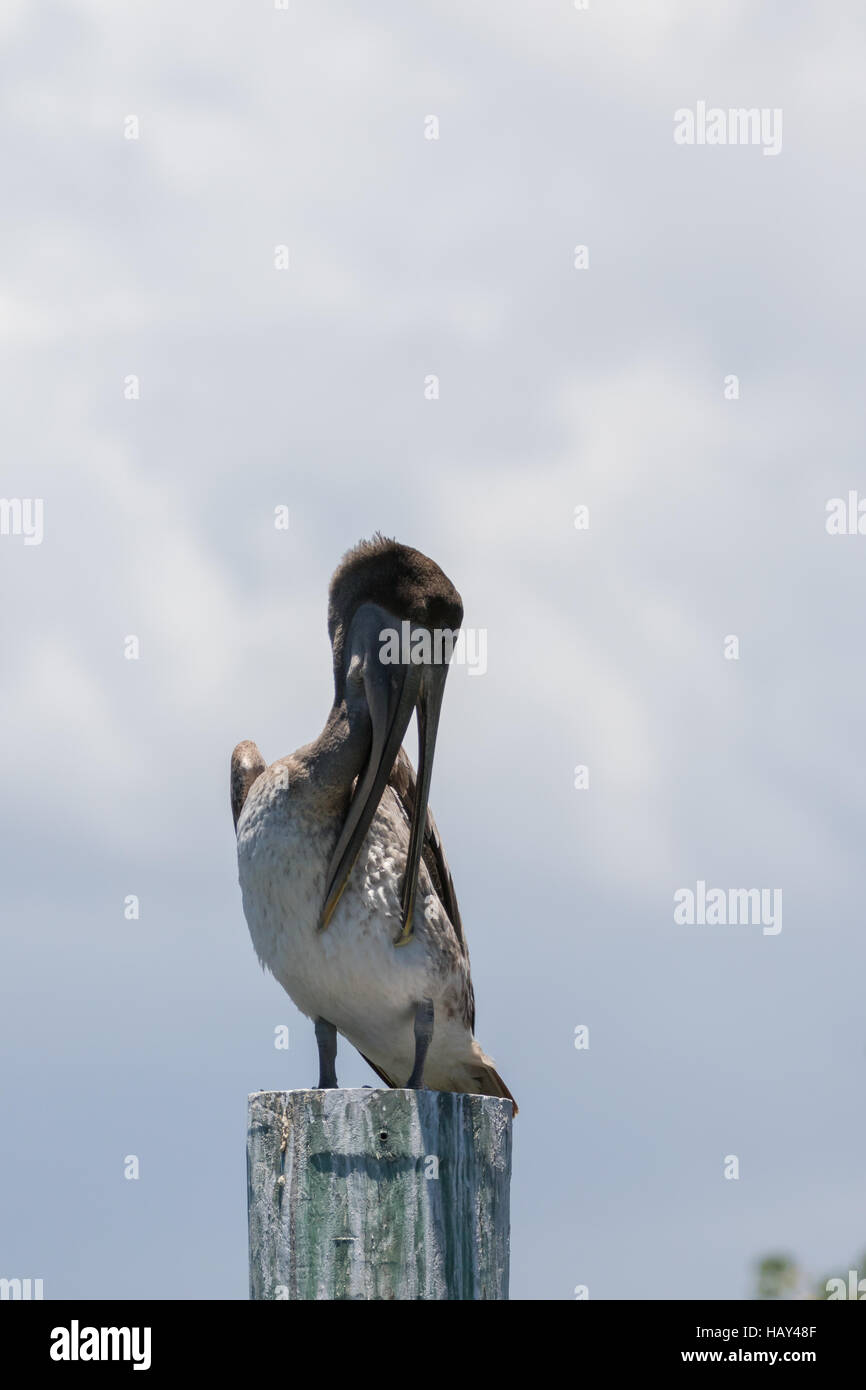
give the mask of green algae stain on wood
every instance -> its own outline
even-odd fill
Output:
[[[509,1213],[512,1106],[500,1098],[430,1091],[337,1089],[255,1093],[249,1097],[247,1155],[251,1299],[373,1300],[378,1299],[506,1299],[508,1295]]]

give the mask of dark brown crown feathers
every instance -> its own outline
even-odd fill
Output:
[[[362,540],[343,557],[332,578],[329,591],[328,625],[329,635],[336,654],[338,631],[342,623],[347,625],[357,608],[364,602],[378,603],[399,618],[421,624],[430,629],[458,629],[462,623],[463,605],[458,591],[436,563],[417,550],[376,533],[370,540]]]

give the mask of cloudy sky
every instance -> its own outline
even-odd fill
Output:
[[[494,0],[353,3],[257,0],[74,0],[38,6],[7,0],[1,15],[4,221],[0,278],[4,498],[43,500],[43,543],[29,546],[10,519],[0,540],[3,604],[4,924],[0,1003],[0,1276],[44,1278],[45,1297],[246,1297],[244,1110],[249,1090],[310,1085],[317,1075],[313,1029],[256,961],[241,910],[228,799],[228,754],[246,736],[272,761],[317,735],[332,699],[325,613],[328,576],[348,546],[378,528],[434,556],[463,593],[467,626],[487,631],[488,672],[450,674],[431,797],[453,870],[472,952],[480,1037],[518,1098],[512,1202],[512,1296],[522,1298],[695,1298],[747,1296],[753,1260],[769,1250],[791,1249],[815,1275],[843,1273],[866,1241],[864,1077],[864,536],[827,534],[826,502],[866,487],[862,418],[864,26],[860,5],[678,0]],[[782,890],[783,927],[676,924],[674,893],[698,885]],[[675,143],[675,110],[781,110],[781,147]],[[340,1081],[362,1086],[375,1078],[344,1045]],[[290,1051],[273,1048],[278,1024],[290,1027]],[[139,1181],[124,1179],[125,1156],[139,1157]]]

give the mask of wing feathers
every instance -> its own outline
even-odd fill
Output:
[[[238,744],[233,751],[231,758],[230,783],[230,796],[234,825],[236,830],[242,809],[250,789],[260,774],[266,770],[266,764],[258,748],[254,742],[246,740]]]

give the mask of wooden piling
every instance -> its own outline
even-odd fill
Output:
[[[250,1297],[257,1300],[507,1299],[512,1108],[509,1101],[480,1095],[366,1088],[255,1093],[249,1096],[247,1146]]]

